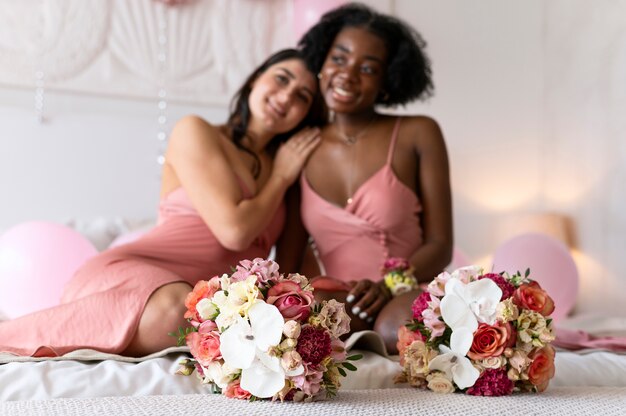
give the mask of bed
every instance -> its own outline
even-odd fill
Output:
[[[152,412],[144,409],[172,408],[183,409],[190,403],[195,403],[197,407],[212,406],[221,410],[222,398],[208,396],[208,388],[194,376],[188,377],[175,375],[180,360],[188,355],[188,347],[173,347],[143,358],[132,358],[86,350],[75,351],[62,357],[48,358],[15,357],[9,354],[0,354],[0,397],[2,414],[63,414],[107,413],[102,409],[107,409],[115,415],[126,414],[114,409],[146,407],[134,414],[175,414],[170,412]],[[614,413],[614,409],[626,409],[626,354],[594,349],[575,351],[558,350],[555,362],[556,374],[543,398],[506,399],[496,403],[515,410],[519,400],[538,400],[548,413],[598,414],[599,404],[606,407],[602,414],[623,414],[625,410]],[[452,409],[464,409],[462,394],[443,399],[433,393],[418,392],[402,384],[394,384],[393,378],[399,371],[398,357],[388,355],[377,335],[369,330],[354,335],[346,342],[352,351],[363,352],[364,358],[358,363],[358,371],[344,379],[338,404],[352,402],[352,407],[336,408],[339,414],[369,414],[357,403],[379,396],[379,405],[393,395],[400,405],[391,414],[419,411],[424,415],[424,409],[415,407],[411,397],[423,397],[428,401],[451,405],[444,413],[453,414]],[[603,335],[626,336],[626,319],[597,316],[576,316],[561,323],[562,327],[583,329],[592,333]],[[117,237],[110,227],[77,227],[93,240],[97,238],[99,249],[112,241],[103,241],[101,230],[108,230],[107,240],[113,240]],[[494,405],[487,407],[472,399],[464,405],[476,405],[476,415]],[[573,395],[583,397],[575,407],[569,407],[572,402],[562,399]],[[262,414],[268,411],[266,405],[255,404],[253,408]],[[133,232],[125,227],[119,227],[120,232]],[[167,400],[168,405],[162,408],[162,400]],[[287,414],[296,414],[293,407]],[[328,409],[325,403],[320,410]],[[283,411],[273,409],[272,413]],[[520,409],[520,414],[528,414]]]

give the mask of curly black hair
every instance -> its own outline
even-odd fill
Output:
[[[346,27],[354,27],[363,28],[381,38],[386,44],[388,55],[388,62],[383,83],[382,89],[386,94],[380,94],[375,103],[385,106],[392,106],[400,104],[405,104],[417,99],[425,99],[432,95],[434,88],[432,80],[430,61],[424,51],[426,43],[418,32],[406,23],[401,20],[386,14],[379,13],[360,3],[351,3],[339,7],[328,12],[322,16],[319,22],[306,32],[298,42],[298,46],[301,50],[310,69],[315,73],[319,73],[334,41],[338,33]]]
[[[256,178],[260,172],[256,171],[260,167],[260,163],[256,154],[243,146],[241,142],[247,133],[248,125],[251,115],[248,100],[255,80],[271,66],[280,62],[292,59],[299,59],[306,63],[302,52],[296,49],[284,49],[273,54],[269,57],[251,73],[234,96],[231,102],[229,115],[227,125],[231,131],[233,141],[236,146],[254,157],[256,162],[255,172],[252,173]],[[293,129],[288,132],[277,134],[272,140],[268,146],[268,150],[271,152],[275,151],[279,145],[305,126],[321,126],[327,122],[327,111],[319,92],[318,90],[314,96],[309,111],[302,121]]]

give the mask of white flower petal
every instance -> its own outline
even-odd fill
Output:
[[[453,364],[452,361],[456,354],[449,352],[447,353],[443,353],[435,357],[428,363],[428,367],[430,371],[435,371],[435,370],[444,372],[448,379],[452,379],[452,368]]]
[[[256,349],[256,356],[261,362],[264,365],[272,371],[277,372],[284,372],[280,363],[280,359],[277,357],[269,355],[267,352]]]
[[[466,288],[466,296],[471,309],[479,321],[492,325],[495,319],[497,305],[500,301],[502,294],[502,290],[490,279],[482,279],[468,284]]]
[[[256,346],[262,351],[267,351],[269,347],[278,345],[281,339],[284,323],[284,319],[277,308],[264,302],[260,301],[253,304],[249,310],[249,316],[252,329],[254,333]]]
[[[240,383],[241,388],[249,392],[253,395],[260,398],[268,398],[273,396],[283,388],[285,384],[284,373],[280,373],[272,371],[260,362],[257,360],[248,368],[242,371]]]
[[[441,314],[444,321],[453,331],[460,327],[468,327],[472,332],[477,329],[478,325],[476,318],[463,298],[452,292],[448,293],[449,283],[453,281],[452,279],[446,286],[446,295],[441,299],[440,306]]]
[[[299,366],[294,369],[289,371],[285,371],[285,375],[291,377],[301,375],[303,372],[304,374],[304,368],[302,364],[299,365]]]
[[[473,331],[466,327],[460,327],[452,332],[450,342],[450,347],[453,352],[462,356],[466,356],[470,349],[473,341]]]
[[[460,389],[464,389],[473,386],[481,373],[472,365],[470,360],[457,354],[457,359],[452,368],[453,379],[455,383]]]
[[[255,357],[256,348],[254,339],[251,328],[247,322],[239,317],[237,321],[221,334],[220,339],[220,351],[225,362],[231,367],[244,369],[250,367]]]

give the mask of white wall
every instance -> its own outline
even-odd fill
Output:
[[[436,96],[426,103],[417,103],[399,111],[430,114],[440,122],[447,140],[452,166],[456,243],[477,261],[491,254],[501,239],[496,230],[502,221],[524,212],[555,211],[572,217],[583,288],[576,308],[580,311],[619,311],[626,279],[620,271],[626,269],[626,196],[623,188],[626,177],[626,0],[600,0],[590,3],[584,0],[437,0],[367,1],[384,11],[392,11],[417,27],[427,40],[435,76]],[[44,109],[49,122],[40,125],[35,121],[33,78],[12,78],[0,70],[0,132],[2,195],[0,206],[0,230],[30,219],[62,220],[70,217],[121,216],[140,218],[154,216],[158,195],[157,132],[155,87],[154,43],[139,61],[148,75],[141,77],[110,42],[78,74],[50,82]],[[226,101],[244,74],[268,52],[292,43],[287,0],[201,0],[193,6],[204,8],[194,13],[214,22],[211,31],[197,37],[213,59],[189,76],[176,78],[186,66],[171,68],[168,124],[187,112],[197,112],[216,122],[224,119]],[[126,1],[100,2],[98,8],[111,3],[109,24],[101,27],[118,34],[120,29],[114,22],[125,12]],[[191,26],[191,12],[170,12],[170,29],[183,20]],[[171,42],[189,50],[193,37]],[[150,10],[152,0],[138,0],[134,3]],[[282,17],[266,22],[258,17],[272,13]],[[0,48],[7,48],[5,33],[1,30]],[[63,0],[77,8],[78,0]]]

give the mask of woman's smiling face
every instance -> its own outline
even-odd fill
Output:
[[[303,61],[299,59],[290,59],[273,64],[255,80],[249,98],[250,110],[256,121],[260,122],[263,128],[276,134],[286,132],[297,126],[307,114],[310,108],[317,90],[316,80]]]
[[[363,28],[357,27],[345,27],[337,35],[331,47],[321,70],[320,88],[328,108],[337,113],[344,113],[353,114],[371,110],[379,95],[383,84],[387,62],[387,51],[384,41],[379,37]]]

